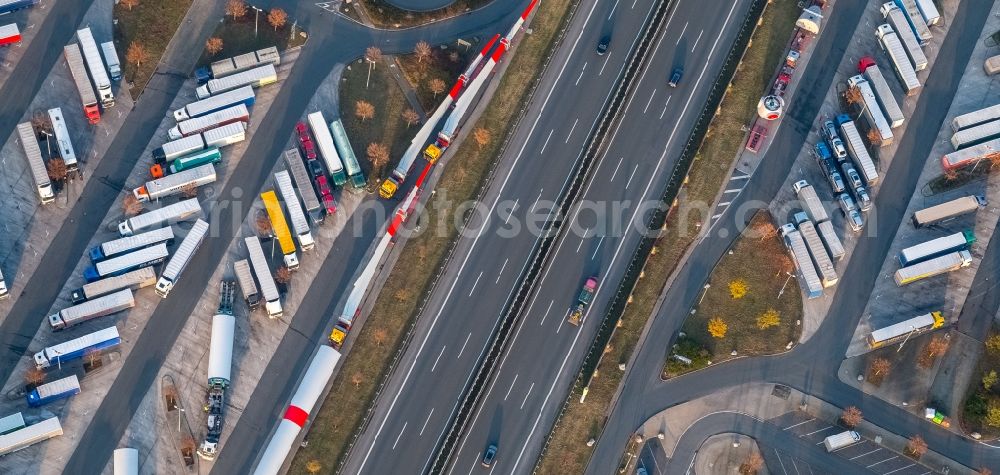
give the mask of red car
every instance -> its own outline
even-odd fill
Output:
[[[302,122],[298,122],[295,126],[295,130],[297,134],[299,141],[302,142],[310,141],[307,125]]]
[[[305,141],[301,142],[303,152],[307,159],[308,160],[317,160],[317,155],[315,149],[314,143],[306,137]]]
[[[325,176],[317,176],[315,179],[316,186],[325,211],[327,215],[333,215],[336,211],[336,203],[331,191],[330,187]]]

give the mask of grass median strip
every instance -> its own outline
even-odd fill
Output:
[[[114,9],[114,16],[117,21],[114,35],[116,48],[119,54],[123,69],[123,78],[132,84],[130,91],[133,99],[139,96],[155,70],[160,59],[178,28],[193,0],[172,0],[170,1],[144,1],[131,8],[126,7],[126,2],[116,2]]]
[[[581,388],[577,387],[550,436],[549,443],[536,468],[536,473],[583,473],[593,452],[587,444],[589,440],[599,438],[611,402],[624,374],[619,366],[627,363],[666,283],[684,253],[694,240],[703,222],[709,221],[707,215],[700,219],[685,212],[686,209],[708,209],[727,177],[732,161],[744,145],[742,127],[754,116],[760,95],[766,88],[773,72],[781,60],[799,11],[794,0],[774,0],[764,12],[760,27],[755,31],[742,62],[732,80],[731,86],[720,107],[722,113],[713,119],[692,165],[687,182],[678,197],[678,205],[644,265],[642,276],[632,290],[631,299],[625,310],[590,383],[585,403],[578,403]]]
[[[291,473],[303,473],[311,462],[318,463],[326,471],[334,471],[344,458],[354,432],[358,430],[391,363],[416,315],[418,305],[431,283],[436,270],[442,265],[446,250],[458,234],[452,215],[456,204],[476,197],[489,169],[501,150],[502,143],[522,106],[527,102],[531,84],[539,75],[558,33],[567,19],[571,0],[552,0],[541,3],[531,23],[532,34],[523,37],[497,90],[477,123],[463,127],[467,134],[479,127],[488,130],[494,139],[482,145],[472,140],[464,142],[449,161],[437,186],[437,193],[429,200],[421,221],[427,223],[447,222],[449,226],[446,233],[425,232],[410,238],[381,291],[365,324],[344,361],[327,399],[317,415],[308,435],[309,445],[299,450],[293,461]]]

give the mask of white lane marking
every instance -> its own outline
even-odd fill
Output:
[[[519,375],[520,374],[515,374],[515,376],[513,379],[510,387],[504,398],[505,402],[511,393],[514,386]]]
[[[533,389],[535,383],[532,383],[529,388],[529,389],[522,402],[519,409],[523,409],[524,406]]]
[[[812,432],[806,434],[802,434],[798,437],[803,437],[807,436],[820,432],[833,428],[833,426],[827,426]]]
[[[816,419],[814,418],[810,418],[809,420],[803,421],[793,425],[785,427],[781,430],[788,430],[798,426],[812,421]]]
[[[880,461],[867,466],[866,467],[866,468],[870,468],[876,465],[898,458],[898,455]]]
[[[627,190],[629,187],[632,181],[637,170],[638,164],[636,164],[626,184],[625,189]]]
[[[580,253],[579,252],[584,242],[588,237],[589,229],[585,230],[583,235],[580,239],[580,241],[576,250],[576,253]]]
[[[559,325],[558,325],[555,333],[558,334],[561,329],[561,328],[565,322],[565,319],[561,320],[560,319]],[[568,317],[568,313],[567,311],[567,315]]]
[[[472,332],[470,332],[465,340],[462,347],[456,357],[456,359],[460,358],[462,355],[471,337]]]
[[[554,300],[550,300],[550,302],[539,324],[540,326],[544,324],[544,322],[552,307],[554,303]]]
[[[510,258],[506,259],[502,266],[500,272],[499,270],[498,276],[495,282],[497,285],[502,275],[509,260],[509,259]]]
[[[474,458],[472,467],[470,469],[469,474],[471,475],[479,463],[482,452],[478,452],[475,458]]]
[[[914,466],[915,464],[911,463],[907,465],[888,472],[883,473],[882,475],[890,475],[897,472]],[[931,473],[933,473],[929,471],[925,471],[927,472],[923,472],[924,474]]]
[[[713,215],[711,219],[715,220],[716,219],[717,219],[723,215],[724,214],[721,213]]]
[[[564,143],[568,143],[568,142],[572,135],[574,130],[578,123],[579,118],[575,119],[570,131]]]
[[[591,260],[594,260],[606,236],[601,236],[601,237],[592,255]]]
[[[688,22],[686,22],[680,33],[676,42],[675,45],[679,45],[679,42],[683,39],[685,31],[688,26]]]
[[[733,193],[738,193],[743,189],[726,189],[728,190],[724,190],[724,194]]]
[[[643,114],[645,114],[650,106],[652,101],[655,96],[657,89],[654,88],[654,89],[644,109],[643,110]]]
[[[720,203],[716,206],[721,207],[727,207],[732,203],[730,202],[722,202],[724,203]]]
[[[600,76],[602,75],[604,70],[607,65],[611,55],[611,54],[610,50],[606,55],[606,57],[604,63],[603,63],[598,75]]]
[[[434,411],[434,408],[432,408],[429,413],[418,435],[418,436],[422,436]]]
[[[516,199],[513,205],[512,205],[507,217],[504,222],[505,225],[509,223],[509,220],[513,214],[513,212],[517,209],[518,201],[519,203],[519,199],[520,198]]]
[[[616,8],[619,2],[619,0],[615,0],[615,2],[607,19],[610,20],[614,14]]]
[[[665,103],[662,111],[659,117],[659,120],[663,118],[667,109],[672,96],[668,96],[668,97]]]
[[[634,8],[636,5],[638,0],[634,0],[633,5],[632,3],[631,9],[635,9]]]
[[[403,427],[396,439],[392,447],[392,450],[395,450],[396,447],[407,426],[408,422],[405,422]]]
[[[574,85],[578,85],[586,69],[588,62],[585,62],[582,67],[579,75]]]
[[[528,437],[524,439],[524,443],[514,464],[510,471],[516,473],[525,451],[536,430],[548,401],[552,394],[558,382],[559,378],[555,377],[552,382],[544,400],[540,407],[539,411]],[[658,171],[662,166],[681,120],[678,120],[673,129],[670,135],[662,153],[642,195],[640,202],[645,201],[651,187]],[[732,2],[731,8],[724,23],[723,29],[717,37],[712,47],[695,84],[702,84],[702,80],[705,74],[720,40],[729,24],[736,5],[740,2]],[[565,355],[560,367],[556,374],[562,375],[569,358],[578,342],[580,337],[584,332],[579,330],[576,334],[569,350]],[[607,267],[613,270],[615,262],[619,256],[622,247],[627,240],[623,238],[619,240],[619,244],[614,254],[611,264]],[[693,100],[694,94],[689,95],[685,105],[678,117],[681,118],[685,115],[691,101]],[[599,287],[594,295],[595,299],[604,287]],[[630,223],[634,220],[639,210],[633,213]],[[657,46],[654,51],[659,50],[659,40]],[[588,310],[593,307],[588,307]]]
[[[538,196],[537,196],[528,212],[533,212],[537,204],[540,199],[543,189],[540,189]]]
[[[471,297],[479,281],[483,274],[482,270],[477,277],[475,281],[473,286],[468,295],[469,296]]]
[[[436,367],[442,356],[447,346],[443,346],[440,351],[438,357],[436,358],[431,370],[432,374],[435,371]]]
[[[554,129],[550,129],[550,131],[544,143],[543,142],[543,146],[540,150],[540,155],[544,154],[545,150],[554,131]]]
[[[624,157],[622,155],[619,160],[611,177],[609,181],[613,181],[614,180],[621,165]]]
[[[456,278],[461,275],[478,242],[483,233],[482,229],[475,237],[468,253],[464,258],[455,279],[452,282],[441,306],[433,319],[431,324],[413,359],[414,363],[410,365],[398,390],[393,397],[387,412],[381,422],[358,469],[358,473],[362,472],[395,406],[406,385],[421,354],[449,300],[452,292],[460,279]],[[555,84],[559,83],[582,38],[585,29],[581,29],[560,69],[555,80],[550,87],[530,129],[528,134],[529,138],[534,135],[534,131],[543,116],[552,95],[556,89]],[[524,140],[501,185],[500,192],[490,208],[491,215],[512,175],[530,140]],[[597,6],[597,2],[593,2],[592,6],[582,24],[587,24]]]
[[[880,447],[875,448],[875,449],[850,458],[849,460],[854,460],[858,458],[866,456],[879,451],[883,449]],[[824,443],[826,441],[822,441],[818,443],[815,445],[819,445]]]
[[[704,32],[704,30],[701,30],[693,46],[692,47],[691,52],[693,53],[699,42]]]
[[[741,176],[732,176],[730,179],[730,181],[737,180],[747,179],[751,177],[751,175],[745,175]]]

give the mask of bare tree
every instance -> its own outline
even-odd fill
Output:
[[[39,110],[32,115],[31,122],[32,125],[37,134],[52,134],[52,125],[48,115],[46,112]]]
[[[139,5],[139,0],[120,0],[120,4],[124,6],[130,11],[135,7]]]
[[[366,150],[367,156],[373,168],[373,175],[380,176],[382,170],[388,162],[389,158],[389,152],[386,146],[378,142],[374,142],[369,144]]]
[[[244,0],[228,0],[228,1],[225,7],[225,13],[227,16],[231,16],[233,20],[244,17],[248,11],[248,7]]]
[[[843,412],[841,416],[841,420],[847,427],[851,428],[855,428],[863,419],[863,415],[861,410],[854,406],[848,406]]]
[[[984,467],[981,467],[977,473],[979,475],[992,475],[993,471],[988,468]]]
[[[134,63],[138,69],[142,63],[148,59],[148,53],[143,45],[135,41],[132,41],[129,46],[126,54],[126,58],[129,63]]]
[[[283,284],[287,284],[291,279],[291,272],[287,266],[282,266],[277,268],[274,277],[276,282]]]
[[[193,183],[189,183],[182,186],[180,191],[182,196],[186,198],[193,198],[197,196],[198,192],[198,187]]]
[[[419,117],[418,113],[411,108],[408,108],[401,113],[401,117],[407,124],[407,128],[413,125],[419,121]]]
[[[25,377],[25,381],[27,385],[32,387],[36,387],[40,385],[44,382],[45,376],[45,372],[40,369],[32,367],[26,372]]]
[[[305,468],[306,472],[312,475],[319,473],[322,468],[322,464],[317,459],[312,459],[307,462]]]
[[[358,100],[355,105],[355,114],[361,121],[365,121],[374,117],[376,111],[374,105],[368,102],[363,100]]]
[[[381,346],[384,342],[387,337],[387,332],[384,328],[378,327],[374,332],[374,339],[377,346]]]
[[[488,129],[480,127],[473,130],[473,138],[481,150],[491,142],[491,135]]]
[[[442,80],[438,78],[433,78],[428,83],[428,88],[434,95],[435,100],[440,93],[444,92],[446,87],[446,83]]]
[[[381,60],[383,54],[380,48],[373,46],[369,46],[365,51],[365,60],[371,63],[375,63]]]
[[[137,199],[133,194],[129,193],[125,197],[122,205],[123,211],[126,216],[135,216],[142,212],[143,208],[142,202]]]
[[[868,372],[869,371],[868,379],[873,384],[879,385],[888,375],[891,369],[891,362],[884,358],[874,358],[869,364]]]
[[[872,128],[867,131],[867,137],[870,143],[874,146],[881,146],[882,142],[882,137],[880,133],[877,129]]]
[[[927,444],[921,435],[914,435],[909,440],[906,447],[906,450],[908,454],[917,459],[921,457],[927,452],[928,448]]]
[[[755,475],[763,468],[764,462],[763,458],[758,452],[754,451],[748,455],[747,459],[740,465],[739,472],[744,475]]]
[[[857,86],[851,86],[845,91],[844,96],[847,103],[854,105],[863,103],[863,97],[860,90]]]
[[[429,59],[429,58],[432,53],[432,49],[429,43],[425,41],[421,41],[416,44],[414,49],[414,53],[417,57],[418,63],[422,64],[425,60]]]
[[[255,225],[257,229],[258,234],[262,236],[270,236],[272,231],[272,226],[270,220],[268,216],[264,210],[258,210],[257,214],[255,218]]]
[[[360,385],[363,381],[363,376],[359,373],[354,373],[351,378],[352,384],[354,384],[356,388],[360,386]]]
[[[205,48],[207,53],[211,56],[215,56],[216,55],[223,50],[224,44],[222,39],[217,37],[210,37],[206,42]]]
[[[64,181],[68,176],[68,169],[63,158],[53,158],[48,161],[47,166],[47,171],[50,179],[54,181]]]
[[[92,370],[101,366],[101,354],[100,350],[91,349],[86,351],[84,356],[86,366]]]
[[[274,28],[274,31],[285,26],[288,16],[284,10],[280,8],[273,8],[268,11],[267,19],[268,23]]]
[[[918,359],[918,365],[924,368],[930,368],[938,357],[944,354],[947,350],[949,346],[949,341],[946,339],[935,335],[932,340],[925,345]]]

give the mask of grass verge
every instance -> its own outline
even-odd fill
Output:
[[[467,48],[448,45],[444,48],[437,46],[433,48],[430,57],[420,62],[416,54],[411,54],[396,56],[399,66],[404,76],[413,87],[425,112],[430,113],[435,109],[467,65],[473,53],[478,50],[478,45],[475,43]],[[434,80],[440,80],[444,90],[435,94],[432,85]]]
[[[226,15],[210,37],[222,39],[222,48],[218,53],[211,55],[206,51],[202,52],[197,64],[198,67],[207,65],[212,62],[272,46],[281,51],[303,45],[308,37],[300,27],[292,31],[293,19],[288,19],[285,26],[275,29],[262,19],[258,25],[255,33],[254,19],[252,14],[248,14],[236,20]]]
[[[329,404],[323,404],[308,434],[309,446],[298,450],[290,473],[304,473],[307,462],[317,461],[328,471],[334,471],[343,458],[355,432],[359,430],[378,388],[416,315],[418,305],[431,284],[433,273],[427,270],[439,267],[458,230],[452,226],[447,234],[426,233],[410,238],[381,291],[367,320],[346,358],[328,396]],[[495,140],[481,147],[472,140],[463,142],[444,170],[435,195],[429,200],[422,218],[423,222],[436,223],[440,217],[453,215],[451,206],[476,197],[492,164],[496,158],[522,104],[526,103],[531,84],[540,74],[553,43],[568,17],[571,0],[550,0],[540,4],[531,23],[532,35],[523,37],[499,86],[478,122],[464,127],[467,131],[482,127],[490,131]]]
[[[118,20],[114,32],[115,46],[120,56],[124,79],[132,84],[130,92],[133,99],[139,97],[155,70],[160,59],[178,28],[193,0],[173,0],[169,1],[143,1],[130,10],[117,1],[113,11],[114,18]],[[129,46],[134,42],[144,48],[148,58],[138,64],[128,61]]]
[[[618,367],[627,362],[666,282],[686,250],[697,235],[699,224],[690,219],[679,221],[676,208],[668,220],[665,229],[643,266],[643,275],[632,290],[631,297],[590,383],[585,404],[576,403],[579,386],[550,435],[549,444],[536,468],[536,473],[583,473],[594,449],[587,446],[588,440],[599,436],[612,400],[624,373]],[[761,25],[754,34],[741,66],[733,77],[732,86],[720,106],[723,113],[713,119],[689,173],[687,182],[678,197],[678,210],[699,209],[698,204],[711,203],[726,179],[733,159],[743,146],[742,126],[754,116],[758,99],[780,61],[799,12],[795,0],[774,0],[765,11]]]
[[[994,164],[988,160],[983,160],[972,166],[968,166],[957,170],[953,172],[940,175],[934,178],[927,183],[924,194],[926,196],[931,196],[956,189],[972,182],[983,180],[994,170]]]
[[[997,380],[1000,373],[1000,329],[995,325],[986,341],[986,347],[980,358],[975,373],[976,377],[972,379],[966,398],[962,418],[962,429],[967,433],[978,432],[982,435],[983,439],[992,440],[1000,436],[1000,384]]]
[[[384,0],[358,0],[354,8],[364,8],[368,16],[375,26],[382,28],[408,28],[446,19],[481,7],[495,0],[457,0],[447,7],[423,12],[415,12],[402,9],[392,5]],[[352,17],[356,17],[356,15],[348,13]]]

